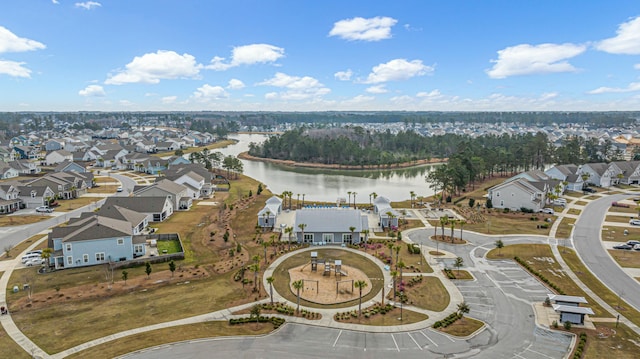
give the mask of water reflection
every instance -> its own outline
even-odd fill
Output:
[[[265,183],[272,192],[279,194],[285,191],[292,191],[295,199],[297,194],[305,194],[305,200],[334,202],[338,197],[348,198],[348,192],[356,193],[356,200],[360,203],[368,202],[371,192],[388,197],[393,201],[409,200],[411,190],[418,196],[431,196],[433,192],[424,179],[434,166],[428,165],[402,169],[374,170],[350,170],[299,168],[292,167],[263,162],[242,160],[244,167],[244,174]],[[268,136],[257,134],[241,134],[229,136],[240,142],[219,151],[226,155],[236,155],[242,152],[247,151],[251,142],[259,143],[265,140]]]

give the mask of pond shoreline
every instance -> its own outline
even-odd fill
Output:
[[[256,161],[272,163],[292,167],[323,169],[348,170],[382,170],[399,169],[415,167],[431,164],[447,163],[447,159],[432,159],[428,160],[424,159],[409,162],[399,163],[388,165],[351,165],[329,164],[325,164],[306,162],[298,162],[290,160],[285,160],[266,158],[256,157],[251,155],[247,152],[241,152],[238,156],[238,158],[251,161]]]

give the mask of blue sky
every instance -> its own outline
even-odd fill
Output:
[[[0,111],[196,111],[203,110],[316,111],[335,110],[536,111],[640,110],[640,6],[637,1],[516,1],[342,0],[307,1],[122,0],[71,1],[61,0],[2,0],[0,10]]]

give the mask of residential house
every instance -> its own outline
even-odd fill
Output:
[[[49,153],[45,156],[45,161],[46,165],[50,166],[61,163],[65,161],[73,161],[73,155],[71,152],[64,150],[56,150]]]
[[[613,183],[612,179],[616,176],[609,164],[603,162],[601,163],[588,163],[581,166],[580,171],[580,175],[585,174],[586,179],[586,183],[589,184],[601,187],[610,187]]]
[[[181,148],[179,143],[178,143],[174,141],[159,141],[156,143],[156,147],[157,151],[174,151]]]
[[[48,237],[48,245],[53,251],[49,263],[58,269],[79,267],[109,263],[110,262],[130,260],[134,258],[134,253],[145,253],[144,243],[134,243],[131,231],[131,224],[127,221],[110,218],[91,213],[92,215],[70,220],[66,226],[53,228]]]
[[[10,164],[6,162],[0,161],[0,179],[7,179],[14,178],[19,176],[19,174],[18,170],[9,165]]]
[[[212,182],[214,175],[201,164],[176,164],[169,167],[164,173],[164,177],[177,183],[190,186],[193,198],[210,198],[214,193]]]
[[[37,186],[18,184],[16,186],[19,192],[19,197],[22,201],[23,206],[27,208],[36,208],[40,206],[48,206],[50,202],[56,197],[56,193],[48,186]]]
[[[187,189],[185,186],[175,183],[166,179],[156,182],[149,186],[135,186],[133,195],[136,197],[156,197],[161,196],[163,197],[168,196],[172,202],[176,210],[187,210],[191,208],[192,203],[192,199],[188,196]]]
[[[144,197],[143,200],[139,197],[108,197],[102,207],[108,208],[113,206],[117,206],[123,208],[139,213],[145,214],[147,218],[146,222],[162,222],[171,216],[174,211],[174,203],[168,195],[160,196],[154,196]]]
[[[40,167],[37,162],[33,161],[24,160],[20,160],[10,161],[9,164],[11,167],[18,171],[19,174],[22,175],[36,174],[41,172]]]
[[[609,164],[609,170],[612,175],[612,184],[640,184],[640,161],[616,161]]]
[[[265,207],[258,212],[258,226],[263,229],[270,228],[274,228],[278,215],[282,209],[282,199],[276,196],[272,196],[272,197],[266,200]]]
[[[334,208],[303,208],[295,212],[294,231],[297,241],[301,243],[324,244],[358,244],[364,237],[361,232],[369,228],[368,221],[368,216],[360,210],[349,208]]]
[[[6,183],[0,183],[0,214],[5,214],[12,213],[20,209],[22,201],[19,197],[19,190],[14,185]]]
[[[135,148],[136,152],[145,153],[153,153],[157,152],[156,145],[156,143],[152,141],[148,140],[142,140],[137,142],[136,141]]]
[[[137,169],[141,172],[144,172],[148,174],[157,174],[167,169],[168,167],[168,162],[167,160],[152,156],[147,159],[140,164],[141,166]]]
[[[391,207],[391,201],[387,197],[381,196],[377,196],[374,201],[374,213],[377,213],[379,218],[379,225],[383,229],[391,227],[398,227],[398,223],[400,215],[396,210]]]
[[[557,165],[545,171],[545,174],[552,178],[566,183],[566,189],[572,191],[582,191],[584,184],[582,177],[579,173],[579,167],[572,164],[567,165]]]
[[[148,227],[150,219],[153,220],[153,215],[149,215],[145,213],[141,213],[119,205],[113,204],[116,201],[112,201],[104,204],[98,211],[94,212],[100,216],[127,221],[131,226],[131,233],[134,235],[140,235],[144,229]]]
[[[64,140],[56,139],[50,139],[45,142],[44,147],[47,152],[55,151],[65,149],[65,142]]]
[[[517,211],[523,208],[529,209],[537,212],[544,208],[549,190],[549,185],[545,182],[532,182],[523,178],[512,178],[502,183],[492,187],[488,191],[487,198],[490,199],[494,208],[509,208],[510,210]]]
[[[28,146],[18,145],[13,147],[19,157],[19,159],[34,159],[38,158],[39,154],[39,150],[37,147],[33,146]]]
[[[66,160],[62,162],[59,165],[54,168],[54,172],[74,172],[83,173],[87,172],[86,168],[82,165],[78,163],[72,161],[68,161]]]

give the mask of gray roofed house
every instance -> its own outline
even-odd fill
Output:
[[[608,187],[612,185],[613,172],[609,171],[610,167],[607,163],[602,162],[600,163],[588,163],[581,166],[580,170],[580,174],[586,174],[588,177],[586,183],[601,187]]]
[[[184,197],[188,197],[187,189],[184,185],[177,184],[170,180],[164,179],[151,185],[140,188],[136,186],[134,189],[134,197],[146,197],[169,196],[174,205],[173,209],[189,209],[180,207],[180,199]]]
[[[393,226],[398,228],[398,222],[400,215],[396,210],[391,207],[391,201],[386,197],[382,196],[378,196],[374,201],[374,213],[378,213],[380,225],[383,229]]]
[[[362,230],[368,229],[368,216],[360,210],[349,208],[303,208],[305,209],[296,210],[295,215],[294,230],[297,241],[302,243],[329,244],[335,243],[340,244],[355,244],[360,242],[364,237],[361,233]],[[299,228],[302,223],[304,229]]]
[[[117,206],[147,215],[148,219],[148,222],[160,222],[171,216],[174,210],[173,201],[166,195],[161,195],[157,196],[149,196],[142,199],[138,197],[108,197],[103,205],[103,207]]]
[[[524,178],[512,178],[502,183],[492,187],[488,191],[487,198],[490,199],[494,208],[508,208],[515,211],[525,208],[535,211],[540,211],[544,206],[546,202],[546,195],[549,190],[547,182],[532,182]]]
[[[21,184],[16,186],[19,192],[19,197],[22,201],[23,205],[27,208],[36,208],[40,206],[48,206],[50,200],[55,199],[55,193],[50,187],[45,185],[41,186],[34,186]]]
[[[141,233],[148,225],[149,220],[149,216],[146,214],[134,211],[125,207],[113,204],[105,204],[95,213],[101,216],[126,221],[131,224],[131,230],[133,235],[137,235]]]
[[[66,227],[54,227],[48,236],[48,247],[54,251],[49,262],[57,269],[87,266],[107,263],[117,261],[133,260],[135,251],[144,251],[144,245],[136,248],[132,240],[131,224],[126,221],[105,217],[92,213],[90,215],[70,220]]]
[[[265,228],[273,228],[276,222],[278,214],[281,212],[282,206],[282,199],[276,196],[272,196],[272,197],[266,200],[265,207],[258,212],[258,226]]]
[[[545,171],[547,175],[554,179],[567,182],[566,189],[572,191],[581,191],[583,188],[584,182],[582,178],[578,173],[579,167],[570,163],[565,165],[557,165]]]

